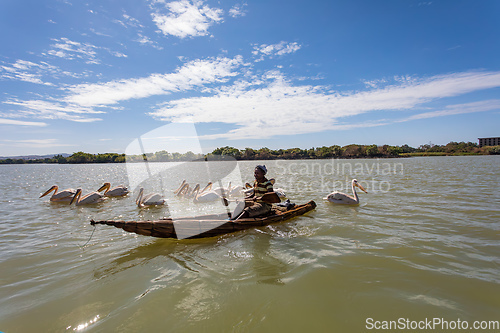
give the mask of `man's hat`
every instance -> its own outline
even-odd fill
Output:
[[[255,167],[261,169],[264,173],[265,174],[267,173],[267,169],[265,165],[258,165]]]

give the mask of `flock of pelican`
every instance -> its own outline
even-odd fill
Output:
[[[112,188],[110,183],[106,181],[98,190],[82,196],[82,188],[74,189],[66,189],[58,192],[58,186],[55,185],[41,195],[40,198],[54,192],[50,198],[50,202],[69,202],[70,205],[74,203],[78,206],[100,203],[109,197],[122,197],[127,195],[131,192],[126,187],[122,185]],[[144,190],[142,187],[136,200],[136,204],[141,207],[156,205],[161,205],[165,203],[165,199],[162,198],[160,194],[155,193],[147,195],[144,195]]]
[[[253,187],[248,182],[243,185],[232,186],[230,181],[227,187],[220,186],[213,189],[213,183],[209,182],[202,190],[199,183],[194,186],[190,186],[184,179],[179,186],[173,193],[178,197],[189,199],[194,203],[203,203],[214,202],[218,200],[231,199],[241,199],[253,194]],[[281,198],[286,198],[286,194],[284,190],[280,188],[277,188],[273,191]],[[276,179],[270,179],[270,182],[274,185]]]
[[[195,203],[208,203],[222,200],[226,202],[230,198],[243,198],[253,194],[253,188],[249,183],[245,183],[244,186],[231,186],[231,182],[225,187],[219,187],[213,188],[213,183],[209,182],[202,190],[198,183],[193,188],[184,180],[174,192],[177,197],[188,199]],[[57,185],[55,185],[41,195],[40,198],[54,192],[50,198],[50,202],[69,202],[70,205],[74,203],[78,206],[98,203],[103,201],[108,197],[121,197],[129,194],[128,188],[122,185],[112,188],[110,183],[106,181],[98,190],[82,196],[82,188],[74,189],[71,188],[60,191]],[[350,205],[359,205],[359,198],[356,192],[356,187],[366,193],[368,193],[359,183],[356,179],[352,179],[352,188],[353,196],[340,192],[332,192],[323,199],[333,204]],[[144,188],[140,188],[139,194],[135,202],[138,207],[142,207],[162,205],[166,202],[162,195],[158,193],[144,194]],[[286,194],[284,190],[279,187],[273,190],[280,198],[285,198]],[[275,180],[270,179],[274,186]]]

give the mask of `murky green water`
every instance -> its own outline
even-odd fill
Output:
[[[37,197],[51,186],[83,188],[85,194],[109,180],[113,185],[128,184],[126,165],[0,165],[0,332],[57,332],[83,330],[94,332],[333,332],[367,332],[367,317],[377,321],[396,321],[400,318],[416,321],[437,318],[452,321],[500,321],[500,156],[443,157],[377,160],[266,161],[270,176],[277,179],[275,186],[284,188],[292,202],[303,203],[312,199],[319,204],[315,211],[288,222],[204,240],[174,240],[158,239],[127,233],[112,227],[98,225],[89,244],[83,248],[93,230],[89,219],[151,219],[168,215],[167,207],[139,210],[134,204],[135,195],[120,199],[113,199],[94,207],[77,207],[51,203]],[[357,207],[338,207],[321,200],[335,188],[350,193],[349,180],[356,177],[369,193],[359,193],[361,204]],[[161,184],[170,191],[188,174],[190,183],[199,182],[196,166],[183,167],[184,174],[172,172]],[[169,198],[171,213],[179,215],[211,210]],[[255,161],[238,163],[244,181],[251,181]],[[150,190],[158,184],[153,178]]]

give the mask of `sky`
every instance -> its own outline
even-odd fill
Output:
[[[0,120],[0,156],[86,152],[92,153],[125,152],[142,137],[150,149],[184,152],[193,149],[179,143],[192,142],[205,153],[222,146],[261,148],[302,148],[354,144],[402,145],[445,144],[451,141],[476,141],[480,137],[500,136],[500,2],[495,0],[470,1],[366,0],[341,1],[257,0],[250,1],[126,0],[91,1],[79,0],[1,0],[0,5]]]

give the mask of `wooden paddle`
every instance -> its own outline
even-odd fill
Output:
[[[277,203],[281,202],[281,200],[278,195],[274,192],[267,192],[261,197],[259,199],[267,203],[273,204],[271,203]]]

